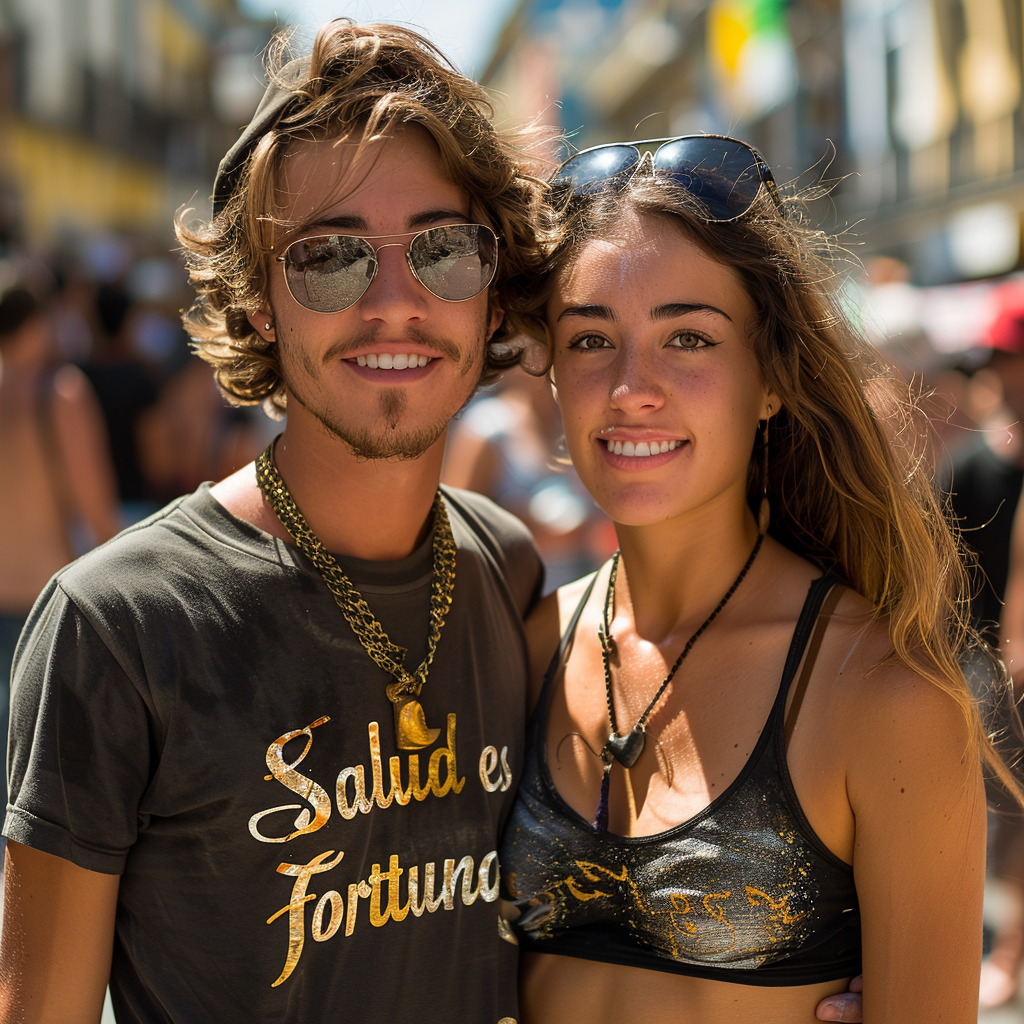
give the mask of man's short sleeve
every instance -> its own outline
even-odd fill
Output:
[[[106,627],[94,625],[54,580],[37,602],[20,642],[13,669],[8,764],[9,801],[3,832],[8,838],[93,871],[120,874],[137,833],[139,801],[149,781],[152,739],[151,718],[140,690],[113,652]]]

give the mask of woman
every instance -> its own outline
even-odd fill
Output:
[[[523,779],[502,850],[503,873],[524,952],[522,993],[525,1022],[811,1020],[815,1003],[865,973],[864,1020],[976,1021],[985,841],[982,760],[1013,786],[982,730],[956,662],[968,636],[961,612],[964,578],[955,540],[935,501],[909,413],[839,311],[821,255],[825,240],[788,215],[760,156],[736,140],[700,137],[672,141],[651,157],[630,146],[599,147],[571,159],[553,179],[562,204],[552,221],[543,315],[568,448],[580,478],[616,525],[621,554],[590,579],[560,589],[531,620],[537,699]]]

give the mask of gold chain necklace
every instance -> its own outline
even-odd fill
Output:
[[[413,674],[403,666],[408,650],[392,643],[366,602],[309,526],[280,475],[274,457],[276,438],[259,457],[256,463],[257,482],[263,495],[297,546],[310,560],[321,575],[347,621],[371,659],[396,679],[386,686],[386,693],[393,706],[397,747],[404,750],[416,750],[433,744],[441,730],[427,728],[422,706],[417,700],[430,668],[452,599],[455,578],[456,548],[444,501],[440,491],[435,496],[432,509],[435,524],[433,542],[433,574],[429,620],[430,624],[426,656]]]

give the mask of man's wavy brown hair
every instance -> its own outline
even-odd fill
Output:
[[[407,28],[381,24],[360,25],[338,18],[319,29],[310,56],[294,57],[287,32],[276,37],[267,51],[266,69],[269,80],[298,98],[259,140],[246,162],[222,210],[208,223],[196,220],[191,209],[179,210],[174,224],[198,298],[182,317],[196,353],[214,367],[217,383],[229,402],[240,405],[268,401],[281,411],[287,403],[276,346],[259,335],[246,318],[264,302],[268,281],[268,258],[275,230],[288,225],[277,216],[276,186],[285,153],[294,141],[324,140],[353,141],[361,148],[408,125],[420,125],[437,144],[444,174],[469,195],[471,218],[492,227],[500,236],[498,271],[490,292],[501,309],[520,308],[524,283],[532,279],[539,262],[534,215],[542,183],[530,174],[525,153],[532,134],[526,129],[499,133],[492,123],[493,110],[483,89],[459,73],[431,42]],[[519,361],[519,350],[511,342],[520,332],[515,313],[508,313],[489,345],[482,384]]]
[[[1007,683],[1005,669],[970,624],[967,561],[956,528],[935,487],[928,449],[929,423],[919,398],[843,313],[835,265],[838,248],[829,236],[808,226],[802,203],[786,199],[783,214],[763,193],[750,215],[731,223],[707,223],[695,198],[669,181],[640,172],[619,190],[573,200],[562,211],[548,208],[542,233],[547,257],[533,294],[519,310],[535,336],[546,337],[545,308],[556,282],[591,238],[614,236],[625,214],[667,218],[713,259],[737,273],[757,311],[749,336],[766,384],[780,397],[782,407],[768,422],[767,475],[761,437],[751,438],[753,456],[748,471],[748,501],[755,514],[766,492],[772,509],[769,533],[791,549],[823,567],[832,566],[888,620],[892,648],[890,659],[905,664],[953,697],[967,721],[976,748],[988,768],[1024,807],[1024,794],[984,726],[961,669],[961,658],[981,656],[990,662],[992,674]]]

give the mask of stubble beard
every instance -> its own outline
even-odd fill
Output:
[[[379,415],[385,426],[375,431],[366,425],[355,426],[341,422],[332,412],[328,404],[314,401],[297,382],[298,374],[287,372],[286,363],[290,361],[281,352],[281,367],[289,402],[293,401],[300,405],[315,418],[329,435],[341,441],[357,459],[404,461],[420,458],[442,437],[457,409],[442,414],[434,424],[414,430],[401,430],[401,422],[408,403],[408,396],[402,387],[380,387],[378,397]],[[485,332],[481,330],[479,342],[464,354],[453,343],[445,341],[434,344],[442,353],[460,355],[459,377],[472,376],[473,382],[465,401],[474,393],[484,369]],[[305,351],[299,351],[295,357],[309,379],[316,380],[319,376],[315,363]],[[358,340],[344,347],[353,349],[362,342]],[[342,354],[333,349],[328,355],[337,358]]]

